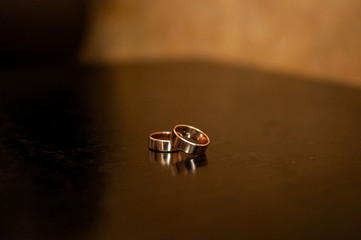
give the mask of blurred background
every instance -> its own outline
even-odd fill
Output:
[[[361,87],[361,1],[355,0],[333,1],[319,0],[277,0],[273,1],[261,0],[205,0],[201,1],[179,0],[101,0],[24,0],[20,1],[2,0],[0,4],[0,58],[2,65],[72,60],[83,64],[115,64],[126,61],[183,60],[195,59],[220,62],[277,72],[306,76],[316,79],[357,86]]]
[[[361,174],[361,130],[361,0],[355,0],[171,0],[0,0],[0,170],[0,240],[65,239],[87,240],[92,239],[219,239],[266,239],[270,237],[281,239],[361,239]],[[153,154],[147,150],[148,133],[169,128],[179,123],[189,123],[205,130],[213,140],[206,156],[173,163],[165,161],[175,156]]]

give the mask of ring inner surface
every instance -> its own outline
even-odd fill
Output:
[[[183,137],[186,140],[193,143],[198,144],[207,144],[209,141],[207,137],[202,133],[194,129],[183,126],[180,126],[175,129],[177,133]]]
[[[157,134],[153,134],[152,137],[153,138],[157,139],[158,140],[170,140],[170,137],[171,135],[167,133],[155,133]]]

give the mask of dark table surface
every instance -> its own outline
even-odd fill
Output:
[[[158,62],[153,63],[129,63],[111,67],[83,67],[55,65],[1,68],[0,76],[0,239],[224,239],[361,239],[361,89],[311,81],[307,78],[277,74],[207,62]],[[161,154],[148,151],[148,136],[151,132],[170,129],[179,122],[193,125],[205,131],[212,140],[205,157],[182,156],[183,161],[178,162],[178,154]]]

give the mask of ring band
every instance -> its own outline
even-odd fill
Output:
[[[178,151],[177,148],[173,147],[171,140],[171,132],[166,131],[162,132],[155,132],[149,135],[149,148],[156,151],[163,152],[169,152]]]
[[[196,155],[200,155],[204,154],[210,142],[210,140],[208,136],[202,131],[201,130],[191,126],[182,124],[178,124],[180,125],[176,125],[173,129],[172,136],[172,141],[174,148],[175,148],[189,154]]]

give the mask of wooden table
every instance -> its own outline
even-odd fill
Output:
[[[129,63],[111,67],[85,67],[62,65],[29,66],[1,68],[0,76],[0,239],[258,239],[361,239],[361,89],[310,81],[305,78],[205,62],[182,62]],[[205,131],[212,140],[205,156],[178,162],[171,156],[154,154],[148,150],[148,136],[151,132],[171,129],[177,122],[196,126]]]

